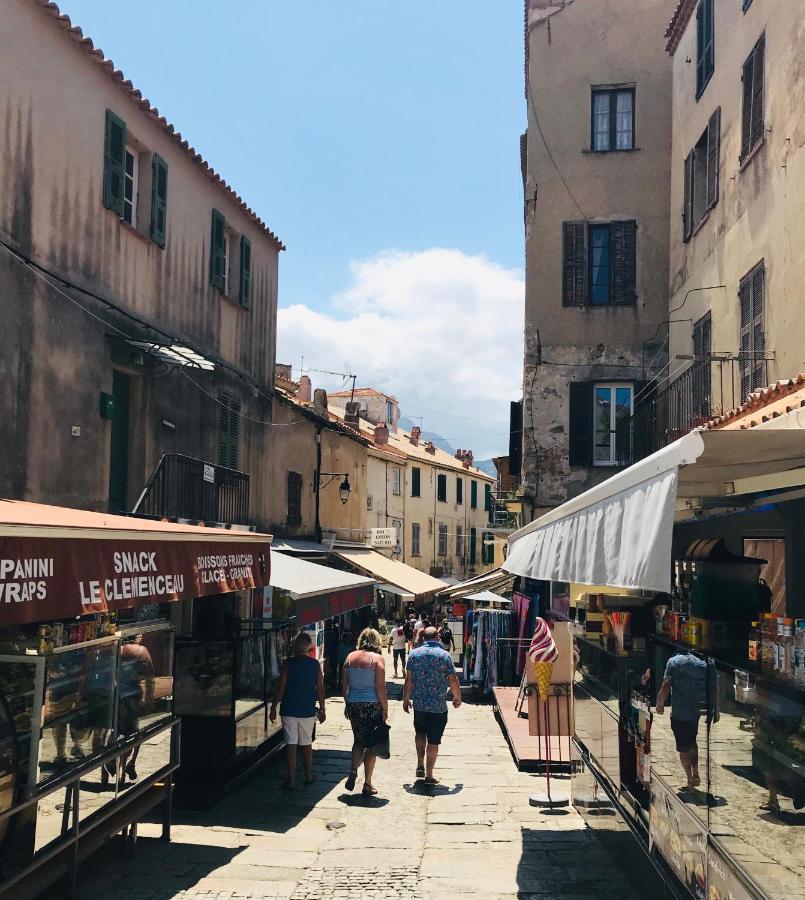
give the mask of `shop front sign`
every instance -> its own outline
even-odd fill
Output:
[[[213,540],[167,540],[12,537],[1,537],[0,542],[0,625],[12,625],[141,606],[150,603],[162,603],[268,585],[270,544],[250,541],[220,542]]]
[[[397,530],[394,528],[372,528],[370,532],[370,546],[377,548],[390,548],[392,549],[397,547]]]
[[[697,900],[707,900],[707,833],[704,827],[687,809],[683,803],[653,774],[651,780],[650,829],[650,847],[658,851]]]

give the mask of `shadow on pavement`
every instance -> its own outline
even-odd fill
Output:
[[[427,784],[422,780],[418,780],[413,783],[407,784],[403,784],[403,788],[407,793],[425,796],[448,796],[460,793],[464,788],[463,783],[457,783],[452,787],[442,784],[431,785]]]
[[[389,804],[389,799],[378,796],[365,796],[359,792],[355,794],[350,794],[344,793],[338,796],[338,800],[347,806],[366,808],[370,809],[375,808],[381,808]]]

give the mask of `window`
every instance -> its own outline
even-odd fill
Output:
[[[482,533],[482,542],[481,551],[482,565],[491,565],[494,561],[494,535],[490,532],[486,531]]]
[[[124,182],[124,195],[122,220],[133,227],[137,228],[137,203],[138,181],[139,153],[133,148],[128,146],[125,149]]]
[[[485,511],[489,513],[493,512],[493,508],[492,491],[491,484],[487,483],[484,486],[484,507]]]
[[[447,556],[448,534],[447,523],[439,523],[438,528],[438,556]]]
[[[683,240],[688,240],[712,208],[717,204],[719,195],[720,147],[720,119],[721,111],[719,107],[714,113],[695,147],[684,162]]]
[[[625,464],[630,458],[630,419],[633,409],[633,386],[622,384],[595,384],[593,396],[593,465],[610,466]]]
[[[461,560],[464,556],[464,534],[462,525],[458,525],[456,533],[456,556]]]
[[[241,405],[240,400],[226,392],[220,392],[218,397],[219,407],[219,465],[234,469],[238,469],[239,433]]]
[[[711,315],[709,312],[693,325],[693,394],[694,416],[709,419],[711,415],[711,394],[712,390],[711,377],[712,329]]]
[[[251,245],[249,239],[245,235],[241,235],[240,240],[240,260],[239,283],[238,299],[241,306],[245,309],[250,308],[251,302],[251,280],[252,258]]]
[[[765,54],[765,35],[762,35],[744,64],[742,72],[743,92],[742,117],[741,161],[745,160],[762,142],[764,138],[764,76]]]
[[[394,425],[394,406],[392,401],[386,401],[386,425]]]
[[[696,100],[701,97],[714,71],[714,0],[701,0],[697,12],[697,67]]]
[[[563,306],[583,306],[634,305],[636,301],[636,221],[617,221],[612,223],[592,224],[569,222],[563,223]]]
[[[395,467],[392,471],[392,490],[393,494],[399,496],[401,493],[401,469]]]
[[[447,502],[447,478],[445,474],[437,474],[437,500],[441,502]]]
[[[412,556],[420,556],[421,552],[420,547],[420,543],[421,527],[419,523],[412,523],[411,540],[411,552]]]
[[[288,526],[298,526],[302,524],[302,511],[301,507],[302,499],[302,478],[301,474],[294,472],[288,472],[287,479],[287,522]]]
[[[477,509],[478,503],[478,484],[476,480],[472,480],[470,484],[470,494],[471,492],[470,503],[471,509]]]
[[[421,497],[421,469],[418,467],[412,467],[411,474],[411,497]]]
[[[742,8],[744,13],[746,13],[752,3],[752,0],[743,0],[743,4]]]
[[[476,558],[477,532],[476,528],[472,527],[469,533],[469,565],[473,567],[476,563]]]
[[[456,501],[458,505],[463,505],[463,480],[461,477],[457,477],[456,482]]]
[[[135,228],[141,226],[144,233],[147,211],[144,203],[140,203],[139,195],[148,196],[148,186],[140,183],[147,180],[146,151],[128,133],[126,123],[110,110],[106,110],[104,149],[104,166],[103,199],[104,206],[118,215],[120,219]],[[154,152],[151,156],[151,176],[150,195],[151,205],[148,235],[161,247],[165,247],[167,198],[167,163]]]
[[[591,149],[595,152],[617,151],[634,149],[635,95],[634,88],[616,89],[604,89],[594,88],[592,94],[592,132]]]
[[[225,292],[226,286],[226,259],[227,255],[225,218],[219,211],[212,209],[210,259],[210,283],[221,292]]]
[[[751,393],[765,386],[765,344],[764,321],[765,285],[765,264],[762,262],[740,282],[739,293],[741,328],[740,347],[741,369],[741,393],[743,403]]]

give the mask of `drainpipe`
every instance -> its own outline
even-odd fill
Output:
[[[322,430],[322,426],[317,426],[315,438],[316,448],[316,469],[314,477],[315,517],[315,531],[317,543],[321,543],[323,537],[320,521],[320,487],[322,463],[321,438]]]

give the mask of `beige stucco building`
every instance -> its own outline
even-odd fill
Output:
[[[0,7],[0,31],[6,38],[0,58],[0,121],[4,122],[0,170],[0,305],[4,324],[0,337],[0,420],[4,421],[0,474],[0,496],[97,509],[130,510],[163,453],[178,453],[252,475],[250,521],[268,524],[270,478],[261,477],[270,461],[264,449],[272,421],[278,255],[283,245],[265,224],[165,119],[54,5],[37,0],[7,0]]]
[[[634,0],[572,0],[566,3],[526,0],[526,86],[529,125],[521,149],[525,202],[526,278],[523,434],[523,493],[526,517],[562,502],[609,476],[629,458],[629,416],[643,386],[647,364],[655,354],[658,330],[667,316],[671,82],[671,67],[661,37],[670,15],[669,0],[641,0],[637,14]]]
[[[420,438],[420,429],[416,427],[409,432],[399,428],[399,405],[394,397],[370,388],[358,388],[354,394],[348,391],[329,394],[330,411],[371,440],[374,448],[369,453],[371,520],[377,523],[374,527],[395,527],[399,530],[400,553],[395,557],[413,567],[438,577],[447,576],[462,578],[491,568],[494,556],[492,536],[489,530],[489,505],[494,479],[473,466],[472,451],[458,450],[455,456]]]
[[[671,192],[670,311],[669,339],[671,378],[693,380],[694,402],[702,419],[741,405],[748,394],[775,380],[798,375],[804,364],[802,290],[805,279],[805,248],[801,235],[805,212],[805,73],[802,60],[805,43],[805,5],[799,0],[756,0],[728,3],[712,0],[680,3],[666,35],[673,64],[673,130]]]

